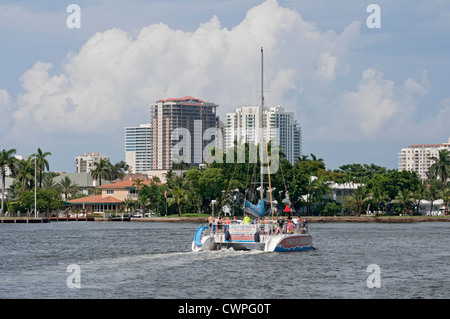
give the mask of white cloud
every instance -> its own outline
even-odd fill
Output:
[[[361,54],[360,47],[378,39],[375,35],[361,35],[361,21],[350,21],[340,34],[334,30],[322,31],[312,22],[304,20],[300,12],[280,6],[275,0],[268,0],[249,10],[241,22],[231,28],[223,27],[218,16],[213,16],[193,31],[176,30],[161,22],[149,25],[133,33],[117,28],[93,34],[77,52],[70,52],[60,65],[39,61],[21,76],[23,91],[17,98],[17,107],[11,117],[14,126],[11,138],[27,139],[37,131],[48,136],[64,137],[66,133],[96,139],[102,136],[121,136],[125,126],[148,122],[150,104],[161,98],[193,96],[219,104],[219,111],[221,115],[243,105],[256,105],[260,94],[260,46],[264,47],[266,104],[271,105],[284,105],[289,111],[293,111],[303,127],[304,136],[309,144],[326,141],[350,142],[409,137],[411,125],[428,128],[429,136],[444,131],[450,112],[450,103],[445,99],[439,114],[431,115],[424,120],[416,116],[422,99],[430,93],[431,86],[425,71],[417,79],[410,77],[403,81],[391,79],[383,74],[382,66],[372,66],[377,60],[365,61],[360,70],[352,58]],[[0,109],[12,109],[9,95],[0,89]],[[115,143],[114,148],[122,150],[122,144]],[[0,124],[10,121],[2,118]]]
[[[64,63],[59,67],[39,61],[21,77],[24,92],[17,99],[18,109],[13,113],[15,137],[26,131],[37,130],[51,134],[63,132],[91,135],[122,131],[125,123],[137,125],[147,120],[149,105],[160,98],[175,97],[190,95],[218,103],[222,114],[242,105],[257,103],[259,94],[259,48],[264,45],[270,102],[274,104],[288,104],[288,108],[301,113],[301,108],[297,108],[299,97],[304,91],[334,80],[342,70],[346,70],[345,56],[359,38],[359,23],[351,23],[340,35],[333,31],[321,32],[313,24],[303,20],[300,14],[293,10],[280,7],[276,1],[269,0],[249,10],[241,23],[231,29],[222,27],[216,15],[192,32],[186,32],[172,29],[163,23],[153,24],[143,28],[135,35],[117,28],[94,34],[78,52],[71,52]]]
[[[11,105],[11,99],[9,94],[4,88],[3,90],[0,86],[0,133],[5,135],[9,128],[10,121]]]
[[[351,142],[362,141],[374,141],[379,139],[393,138],[399,140],[411,136],[411,129],[415,123],[422,121],[415,118],[422,98],[428,94],[430,86],[426,73],[422,73],[420,82],[412,78],[407,78],[401,85],[397,84],[392,80],[385,78],[382,72],[375,68],[368,68],[362,72],[360,82],[355,90],[346,90],[335,97],[322,102],[329,104],[323,107],[316,118],[316,126],[310,128],[314,133],[314,138],[321,141]]]

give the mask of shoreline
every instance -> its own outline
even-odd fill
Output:
[[[310,223],[407,223],[430,222],[450,222],[450,216],[359,216],[300,216]],[[133,218],[125,221],[136,222],[186,222],[206,224],[208,221],[207,217],[152,217],[148,218]],[[49,218],[8,217],[0,217],[0,224],[5,223],[23,223],[50,222]],[[70,221],[84,221],[105,222],[116,222],[121,220],[112,221],[109,219],[95,217],[91,219],[86,220],[86,218],[70,219]],[[62,218],[58,220],[51,220],[53,222],[58,222],[69,221],[69,220]]]
[[[304,218],[311,223],[340,223],[391,223],[404,223],[427,222],[450,222],[450,216],[377,216],[359,216],[361,217],[353,216],[303,216],[300,218]],[[132,218],[131,222],[184,222],[205,223],[209,222],[206,217],[152,217],[150,218]]]

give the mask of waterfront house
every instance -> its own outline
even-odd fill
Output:
[[[85,211],[89,213],[103,213],[107,211],[113,212],[111,211],[119,212],[125,200],[127,199],[138,200],[138,188],[136,185],[136,179],[129,178],[97,187],[102,190],[101,195],[95,195],[66,201],[65,203],[67,207],[73,211]],[[149,186],[152,182],[158,185],[162,183],[153,182],[152,180],[140,180],[141,185],[145,185]]]

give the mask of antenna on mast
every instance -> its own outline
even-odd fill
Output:
[[[261,102],[259,118],[259,122],[260,148],[260,195],[262,201],[264,196],[263,174],[263,142],[263,117],[264,101],[263,80],[263,47],[261,47]]]

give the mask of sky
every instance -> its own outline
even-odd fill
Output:
[[[40,1],[0,0],[0,149],[16,149],[18,155],[30,155],[39,148],[52,154],[48,159],[52,171],[75,172],[75,156],[93,151],[111,157],[112,164],[125,160],[124,128],[149,122],[150,105],[160,99],[190,96],[218,104],[218,114],[221,120],[237,107],[258,105],[260,101],[260,48],[264,47],[264,86],[265,104],[269,106],[281,105],[293,112],[302,129],[302,153],[324,159],[327,169],[338,169],[342,164],[375,164],[396,170],[400,148],[414,144],[447,142],[450,136],[450,4],[447,0],[347,1],[319,0],[176,0],[172,1],[116,0],[46,0]],[[80,14],[74,19],[74,10],[67,10],[71,4],[78,4]],[[379,10],[367,10],[370,4],[376,4]],[[75,20],[81,28],[69,28]]]

